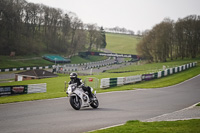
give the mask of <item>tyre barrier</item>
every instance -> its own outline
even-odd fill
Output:
[[[127,84],[135,83],[143,81],[146,81],[159,78],[165,77],[169,75],[177,73],[185,70],[196,66],[197,62],[192,62],[194,63],[190,63],[176,67],[172,68],[165,69],[165,70],[153,73],[147,74],[138,75],[126,77],[109,78],[105,78],[101,79],[100,89],[101,88],[108,88],[112,87],[119,86]]]
[[[10,68],[0,69],[0,72],[4,72],[15,71],[28,70],[42,69],[48,69],[53,67],[55,65],[51,66],[52,65],[48,66],[40,66],[28,67],[24,67],[14,68]]]

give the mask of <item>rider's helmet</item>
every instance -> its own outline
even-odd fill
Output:
[[[76,72],[72,72],[70,75],[70,79],[73,81],[76,80],[77,76],[77,73]]]

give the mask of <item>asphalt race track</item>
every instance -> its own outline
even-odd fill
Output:
[[[158,116],[164,114],[173,112],[190,106],[200,101],[200,75],[181,84],[175,86],[162,88],[152,89],[143,89],[128,91],[97,94],[100,104],[99,109],[86,108],[76,111],[70,106],[68,98],[63,98],[46,100],[42,100],[25,102],[6,104],[0,104],[0,132],[3,133],[13,133],[11,132],[20,133],[76,133],[89,131],[101,128],[124,123],[129,120],[143,120]]]

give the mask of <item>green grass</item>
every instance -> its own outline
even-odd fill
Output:
[[[53,78],[49,78],[37,80],[22,81],[18,82],[5,83],[1,83],[0,86],[5,85],[7,86],[12,85],[23,85],[32,84],[47,83],[47,92],[45,93],[31,94],[19,95],[4,97],[0,97],[0,103],[7,103],[14,102],[27,101],[43,99],[47,99],[61,97],[67,96],[66,95],[64,91],[64,81],[70,82],[68,77],[64,77],[60,76],[62,77]]]
[[[105,60],[108,58],[104,56],[88,56],[88,58],[83,58],[79,56],[75,56],[71,58],[71,63],[74,64],[84,63],[93,62],[104,60]]]
[[[9,68],[20,67],[37,66],[46,66],[56,64],[43,59],[42,57],[37,57],[35,58],[37,59],[32,59],[36,57],[33,56],[17,56],[13,58],[12,56],[12,58],[8,56],[0,56],[0,68]],[[74,64],[85,63],[99,61],[107,59],[107,57],[101,56],[89,56],[87,59],[83,58],[79,57],[81,56],[75,56],[71,58],[71,63]]]
[[[45,99],[64,97],[66,96],[64,89],[64,83],[65,81],[69,82],[69,75],[66,75],[60,74],[60,76],[56,78],[52,78],[36,80],[32,80],[16,82],[6,83],[0,83],[0,86],[19,85],[35,84],[42,83],[47,83],[47,92],[45,93],[34,94],[18,95],[14,96],[0,97],[0,104],[5,103],[17,102],[34,100]],[[96,88],[97,92],[98,93],[114,91],[128,90],[132,90],[138,88],[152,88],[163,87],[173,85],[182,82],[199,74],[200,74],[200,64],[198,63],[197,67],[191,68],[182,72],[165,77],[160,79],[156,79],[151,81],[142,82],[140,83],[127,85],[105,89]],[[101,73],[98,75],[92,75],[92,77],[95,77],[99,79],[103,78],[107,78],[127,76],[130,76],[134,73]],[[89,76],[78,76],[84,80],[84,79]],[[150,66],[153,65],[154,67],[154,64],[150,64]]]
[[[0,68],[9,68],[20,67],[35,66],[41,66],[50,65],[54,64],[52,63],[41,58],[42,57],[38,57],[35,59],[31,59],[35,57],[31,56],[32,57],[28,56],[23,56],[25,57],[19,56],[14,57],[4,56],[0,56]]]
[[[110,33],[106,33],[106,38],[107,44],[106,49],[107,49],[113,52],[113,53],[130,54],[137,54],[136,49],[137,44],[140,40],[140,39],[136,37],[131,35],[115,34]]]
[[[4,97],[0,97],[0,104],[5,103],[17,102],[34,100],[45,99],[56,98],[61,97],[65,97],[66,95],[64,91],[64,83],[65,81],[69,82],[69,75],[59,74],[59,77],[55,78],[42,79],[38,80],[33,80],[17,82],[5,83],[0,83],[0,86],[19,85],[35,84],[42,83],[47,83],[47,93],[32,94],[20,95]],[[150,81],[127,85],[105,89],[96,88],[98,93],[114,91],[129,90],[140,88],[152,88],[163,87],[173,85],[182,82],[199,74],[200,74],[200,65],[199,62],[197,67],[169,76],[163,78]],[[144,64],[141,61],[140,65],[135,65],[129,66],[122,68],[108,71],[104,73],[100,73],[92,76],[97,78],[100,80],[103,78],[110,78],[121,77],[132,76],[134,75],[148,73],[157,71],[162,68],[163,65],[173,67],[188,63],[190,62],[199,61],[199,57],[195,59],[189,59],[172,61],[164,63],[160,63]],[[117,53],[136,54],[135,49],[137,43],[140,40],[133,36],[128,35],[114,34],[110,34],[108,33],[106,34],[108,46],[106,47],[110,50]],[[42,59],[42,62],[36,62],[32,64],[33,61],[29,62],[25,60],[23,61],[11,61],[11,57],[0,56],[0,68],[11,67],[31,66],[29,65],[38,66],[43,64],[45,60]],[[89,58],[87,59],[80,58],[79,56],[72,57],[72,63],[83,63],[105,59],[106,57],[89,56]],[[34,56],[26,57],[14,57],[18,59],[24,58],[30,59]],[[84,80],[87,76],[79,76]],[[122,72],[120,73],[113,73],[115,72]],[[9,73],[8,71],[4,73]],[[52,62],[47,62],[50,63]]]
[[[200,59],[196,58],[194,59],[189,59],[179,60],[175,60],[167,62],[155,63],[145,64],[145,61],[140,61],[133,66],[132,65],[130,66],[125,67],[117,69],[114,69],[106,71],[108,73],[120,73],[118,72],[124,73],[122,72],[127,73],[127,72],[132,73],[132,75],[142,74],[146,73],[157,72],[163,70],[163,66],[166,66],[167,68],[171,68],[175,67],[189,63],[198,61]]]
[[[168,77],[159,78],[161,79],[156,79],[149,81],[143,81],[139,83],[126,85],[121,86],[117,87],[114,87],[106,89],[98,89],[97,93],[98,92],[103,92],[116,91],[127,90],[131,90],[139,88],[158,88],[163,87],[170,86],[180,83],[184,81],[200,74],[200,65],[197,65],[199,66],[183,71],[182,72],[167,76]]]
[[[153,122],[142,122],[135,120],[137,121],[129,121],[125,124],[121,126],[114,127],[102,130],[98,130],[91,133],[199,133],[200,131],[200,119],[195,119],[193,120],[189,120],[175,121],[171,121]]]

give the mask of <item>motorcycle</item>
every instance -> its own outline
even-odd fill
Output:
[[[93,95],[92,93],[93,97],[93,98],[90,99],[88,95],[88,92],[85,92],[80,85],[78,88],[76,82],[75,84],[71,84],[69,85],[66,93],[67,93],[69,97],[69,101],[71,105],[75,110],[79,110],[82,107],[87,107],[91,106],[93,108],[98,108],[99,104],[98,100],[96,96],[96,90]],[[93,90],[93,88],[89,87],[91,88],[91,93]]]

